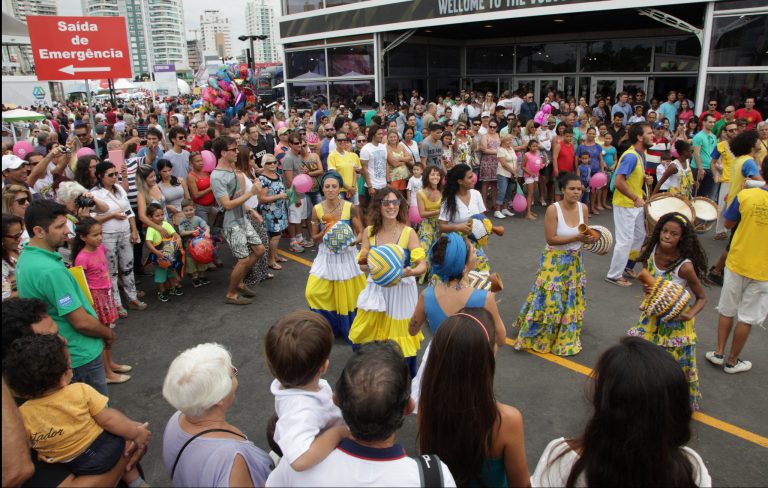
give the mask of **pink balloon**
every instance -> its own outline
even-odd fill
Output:
[[[298,174],[293,180],[293,185],[296,191],[300,193],[305,193],[311,190],[313,182],[311,177],[306,174]]]
[[[420,215],[417,204],[412,206],[410,206],[408,214],[409,215],[409,219],[412,225],[416,225],[420,223],[422,221],[422,217]]]
[[[203,161],[203,170],[208,173],[212,172],[215,167],[216,167],[217,161],[214,153],[208,150],[203,150],[201,154]]]
[[[284,121],[280,121],[279,123],[278,121],[275,127],[275,130],[278,130],[285,127],[286,128],[288,127],[288,123]]]
[[[527,200],[523,195],[519,194],[515,194],[512,200],[511,205],[513,211],[517,213],[521,213],[527,210]]]
[[[18,157],[23,159],[28,153],[34,150],[33,146],[27,141],[17,141],[13,146],[13,153]]]
[[[593,175],[590,180],[590,188],[595,189],[599,189],[605,187],[608,181],[606,174],[602,172],[598,172]]]
[[[96,155],[96,154],[93,149],[92,149],[88,147],[83,147],[76,152],[76,157],[78,158],[89,155]]]
[[[478,174],[473,172],[473,185],[477,185],[478,179]]]

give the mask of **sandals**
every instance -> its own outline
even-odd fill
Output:
[[[107,378],[106,381],[107,384],[121,384],[126,382],[130,380],[131,379],[130,375],[123,374],[119,374],[117,378],[118,379],[113,379]]]
[[[720,240],[724,240],[728,238],[728,234],[725,232],[721,232],[723,233],[717,233],[713,238],[713,240],[720,241]]]
[[[118,316],[121,318],[127,318],[128,316],[128,312],[125,308],[121,306],[122,307],[118,307]]]
[[[283,268],[282,266],[276,263],[272,264],[268,264],[268,266],[270,269],[277,270],[282,270]]]
[[[286,262],[290,261],[288,259],[278,255],[276,258],[276,262]]]
[[[252,303],[252,300],[249,299],[241,296],[236,297],[238,298],[231,298],[227,297],[225,300],[226,305],[227,304],[238,305],[246,305]]]
[[[128,365],[117,365],[117,367],[115,367],[111,368],[113,372],[120,373],[127,373],[133,370],[132,366]]]
[[[632,279],[637,279],[639,275],[639,272],[635,272],[635,271],[628,268],[625,268],[624,273],[626,275]]]
[[[270,279],[274,279],[275,277],[275,275],[271,273],[267,273],[266,275],[266,279],[268,280]]]
[[[604,277],[605,281],[612,284],[622,287],[628,287],[632,285],[632,283],[624,278],[622,277],[621,277],[617,279],[613,279],[608,277]]]

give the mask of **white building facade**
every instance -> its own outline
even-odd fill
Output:
[[[227,58],[232,56],[232,46],[231,25],[230,20],[217,10],[204,10],[200,17],[200,39],[202,43],[202,50],[204,54],[216,54],[221,58]]]
[[[264,35],[268,37],[263,41],[254,41],[254,63],[261,63],[281,61],[281,57],[278,53],[276,47],[277,33],[274,28],[275,24],[274,11],[268,0],[249,0],[246,4],[245,12],[246,20],[246,34],[251,35]]]

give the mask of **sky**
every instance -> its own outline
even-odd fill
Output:
[[[211,10],[216,9],[221,11],[223,15],[230,19],[231,25],[233,55],[239,55],[241,51],[249,46],[248,42],[242,42],[237,39],[238,35],[246,34],[245,17],[245,0],[218,0],[214,3],[209,0],[183,0],[187,37],[191,38],[190,30],[198,28],[201,12],[206,9]],[[80,0],[57,0],[60,15],[82,15]],[[280,0],[268,0],[274,10],[276,18],[280,13]],[[5,1],[2,7],[5,11]]]

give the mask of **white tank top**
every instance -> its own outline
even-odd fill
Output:
[[[582,203],[578,203],[579,219],[577,226],[571,227],[566,224],[562,210],[558,201],[554,204],[557,211],[557,216],[558,218],[556,236],[567,237],[579,234],[578,225],[584,223]],[[572,250],[578,250],[584,244],[580,241],[576,241],[571,243],[563,245],[551,245],[550,248],[565,251]]]

